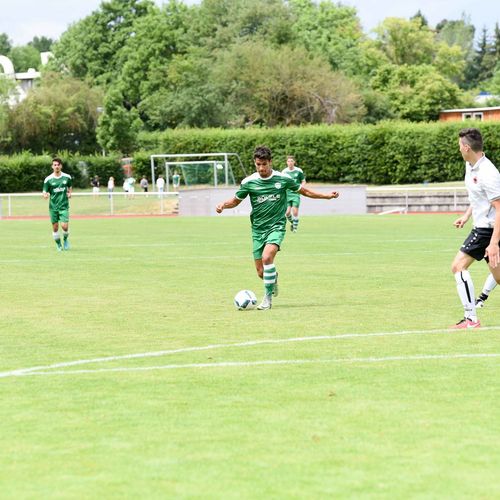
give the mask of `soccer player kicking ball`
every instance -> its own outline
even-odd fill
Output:
[[[258,146],[255,150],[253,156],[256,172],[244,179],[234,197],[216,206],[216,212],[221,214],[224,209],[236,208],[249,194],[252,208],[250,216],[253,244],[253,253],[257,274],[264,281],[265,295],[257,309],[266,310],[272,308],[272,297],[278,295],[277,276],[274,260],[284,238],[286,229],[287,190],[299,193],[309,198],[324,199],[338,198],[339,193],[334,191],[326,194],[313,191],[298,183],[289,176],[278,171],[272,170],[272,152],[267,146]]]
[[[49,208],[49,212],[53,230],[53,237],[58,251],[69,250],[69,232],[68,228],[69,220],[69,201],[72,191],[72,179],[70,175],[62,172],[62,160],[58,158],[54,158],[52,162],[53,173],[45,178],[43,186],[43,197],[46,199],[50,197]],[[59,233],[59,222],[61,222],[63,233],[63,242],[61,245],[61,239]]]

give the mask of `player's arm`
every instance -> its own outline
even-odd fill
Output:
[[[72,187],[69,187],[67,190],[67,197],[70,198],[71,198],[72,194]]]
[[[469,206],[464,214],[459,218],[454,221],[454,226],[457,228],[463,228],[469,219],[472,213],[472,208],[473,207]]]
[[[489,257],[489,265],[493,268],[497,267],[500,263],[500,250],[499,246],[500,236],[500,199],[491,201],[491,204],[496,210],[494,227],[490,242],[488,246],[485,251],[485,256]]]
[[[326,194],[315,191],[306,187],[307,186],[301,185],[300,189],[297,192],[304,196],[309,197],[307,198],[324,199],[328,199],[337,198],[339,197],[339,193],[335,191],[333,191],[330,193],[326,193]]]
[[[49,198],[49,194],[48,190],[49,188],[49,184],[44,182],[42,192],[42,197],[43,195],[44,199],[48,199]]]
[[[218,204],[216,207],[216,212],[221,214],[223,210],[228,209],[234,208],[240,204],[242,200],[235,196],[232,198],[227,200],[222,203]]]

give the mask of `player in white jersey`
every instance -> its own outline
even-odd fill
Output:
[[[277,295],[277,274],[274,260],[284,238],[286,230],[286,224],[287,190],[291,190],[310,198],[325,199],[337,198],[340,194],[336,191],[327,194],[323,194],[309,189],[297,182],[287,175],[272,169],[272,152],[267,146],[258,146],[254,152],[254,160],[256,172],[243,180],[235,196],[216,206],[217,213],[221,213],[225,209],[236,208],[246,196],[250,197],[252,212],[250,216],[252,231],[254,261],[258,276],[264,281],[265,294],[262,303],[258,306],[258,310],[266,310],[272,308],[272,297]]]
[[[485,258],[488,263],[490,271],[496,281],[500,282],[500,173],[490,160],[484,155],[482,135],[477,128],[467,128],[459,131],[459,149],[466,164],[465,183],[468,193],[470,205],[462,217],[458,218],[454,223],[455,227],[462,228],[472,215],[473,225],[472,230],[454,259],[452,265],[452,271],[456,280],[457,290],[464,309],[464,318],[451,328],[457,329],[474,328],[480,327],[480,323],[477,317],[475,299],[474,286],[468,269],[475,259],[479,261]]]

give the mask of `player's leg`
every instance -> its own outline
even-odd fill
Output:
[[[301,201],[297,200],[293,202],[293,206],[291,207],[292,217],[292,232],[297,232],[299,220],[299,206],[300,202]]]
[[[51,211],[51,219],[53,234],[53,238],[55,242],[57,250],[60,251],[62,250],[62,246],[59,232],[59,228],[58,215],[55,213]]]
[[[274,243],[269,243],[265,245],[262,256],[262,269],[265,293],[263,301],[258,307],[258,309],[263,310],[270,309],[272,306],[272,297],[275,290],[276,276],[277,275],[274,261],[276,254],[279,250],[279,246]]]
[[[292,206],[290,202],[287,203],[286,217],[289,223],[292,225],[292,216],[291,214]]]
[[[490,294],[496,286],[497,282],[495,278],[491,272],[487,277],[484,283],[483,288],[481,293],[476,300],[476,308],[482,308],[484,305],[484,303],[488,298]]]
[[[60,217],[61,225],[63,233],[63,246],[64,250],[69,250],[70,247],[68,239],[69,237],[69,210],[62,210],[61,213]]]
[[[464,318],[457,323],[453,328],[472,328],[480,326],[480,324],[477,318],[475,302],[474,285],[470,274],[468,270],[469,266],[474,262],[475,258],[470,255],[463,252],[459,251],[454,258],[451,269],[455,277],[458,294],[464,309]]]

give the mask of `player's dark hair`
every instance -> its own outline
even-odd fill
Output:
[[[272,159],[272,154],[271,149],[265,146],[261,145],[255,148],[253,156],[253,159],[267,160],[271,161]]]
[[[483,151],[483,141],[482,136],[479,130],[475,128],[466,128],[459,131],[459,136],[463,142],[469,145],[472,150],[477,153]]]
[[[54,157],[52,160],[52,162],[56,162],[60,164],[62,167],[63,163],[62,159],[58,158],[59,157]]]

